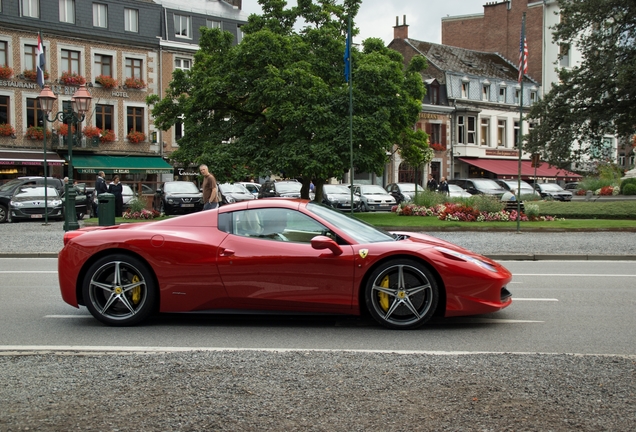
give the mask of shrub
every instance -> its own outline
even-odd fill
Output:
[[[0,136],[11,136],[15,134],[15,130],[11,125],[6,123],[2,123],[1,125],[0,123]]]
[[[131,213],[139,213],[143,210],[145,209],[145,203],[140,200],[136,198],[133,198],[129,203],[129,208]]]
[[[531,204],[525,203],[524,206],[524,210],[525,214],[529,217],[533,217],[535,218],[539,216],[540,208],[539,210],[539,205],[535,204]]]
[[[621,190],[621,193],[625,195],[629,195],[625,192],[625,186],[626,186],[631,184],[636,185],[636,178],[627,178],[622,181],[620,186]]]
[[[603,187],[610,186],[616,182],[611,179],[607,179],[587,177],[582,180],[578,185],[580,189],[596,191],[602,189]]]
[[[623,195],[636,195],[636,184],[634,183],[627,183],[623,188]]]
[[[468,201],[471,206],[482,212],[494,213],[499,212],[503,210],[506,205],[500,201],[500,199],[495,196],[488,195],[482,194],[477,195],[473,195]]]
[[[417,205],[421,206],[430,207],[434,207],[435,205],[442,204],[449,201],[448,197],[444,195],[439,193],[426,190],[420,192],[420,188],[418,188],[418,194],[413,198],[412,202]]]

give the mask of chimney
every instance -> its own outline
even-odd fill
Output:
[[[399,17],[396,17],[396,25],[394,28],[394,39],[408,39],[408,26],[406,23],[406,15],[403,15],[403,24],[399,26]]]

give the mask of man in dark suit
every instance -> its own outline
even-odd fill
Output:
[[[103,171],[99,171],[98,174],[95,185],[95,193],[93,201],[93,207],[94,213],[97,218],[98,215],[98,197],[100,194],[108,192],[108,186],[104,178],[105,174]]]

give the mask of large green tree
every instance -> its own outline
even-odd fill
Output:
[[[349,88],[344,78],[344,55],[348,17],[357,15],[361,0],[299,0],[296,7],[287,8],[285,0],[259,0],[264,14],[250,16],[248,24],[242,27],[244,37],[240,44],[233,44],[231,34],[217,29],[201,28],[200,48],[190,71],[176,71],[163,99],[153,96],[148,98],[157,127],[165,131],[178,121],[183,121],[185,133],[173,158],[184,163],[207,163],[220,181],[237,180],[249,174],[260,175],[283,173],[288,177],[302,178],[306,197],[311,180],[318,186],[331,177],[341,178],[349,169],[352,146],[355,170],[361,172],[382,172],[393,144],[404,142],[410,150],[417,147],[426,155],[427,135],[407,133],[417,121],[424,89],[419,72],[427,66],[423,57],[416,57],[404,68],[401,54],[386,48],[380,39],[366,39],[362,50],[352,47],[353,146],[349,138]],[[297,22],[302,22],[302,30],[297,30]]]
[[[542,100],[533,107],[528,120],[538,122],[529,135],[526,150],[542,154],[544,159],[558,166],[564,166],[585,156],[602,155],[603,135],[609,134],[627,137],[634,133],[636,124],[636,2],[632,0],[559,0],[561,20],[554,30],[553,39],[555,43],[576,46],[582,54],[582,62],[569,69],[561,69],[559,73],[560,80]]]

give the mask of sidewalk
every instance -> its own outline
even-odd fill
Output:
[[[437,231],[426,233],[498,260],[632,260],[636,261],[636,232],[612,231],[578,232],[568,232],[526,231],[522,228],[520,233],[513,231],[500,232],[484,231]],[[23,258],[34,257],[56,258],[63,245],[63,221],[51,221],[48,226],[43,226],[43,221],[28,221],[26,222],[0,224],[0,258],[17,257]]]

